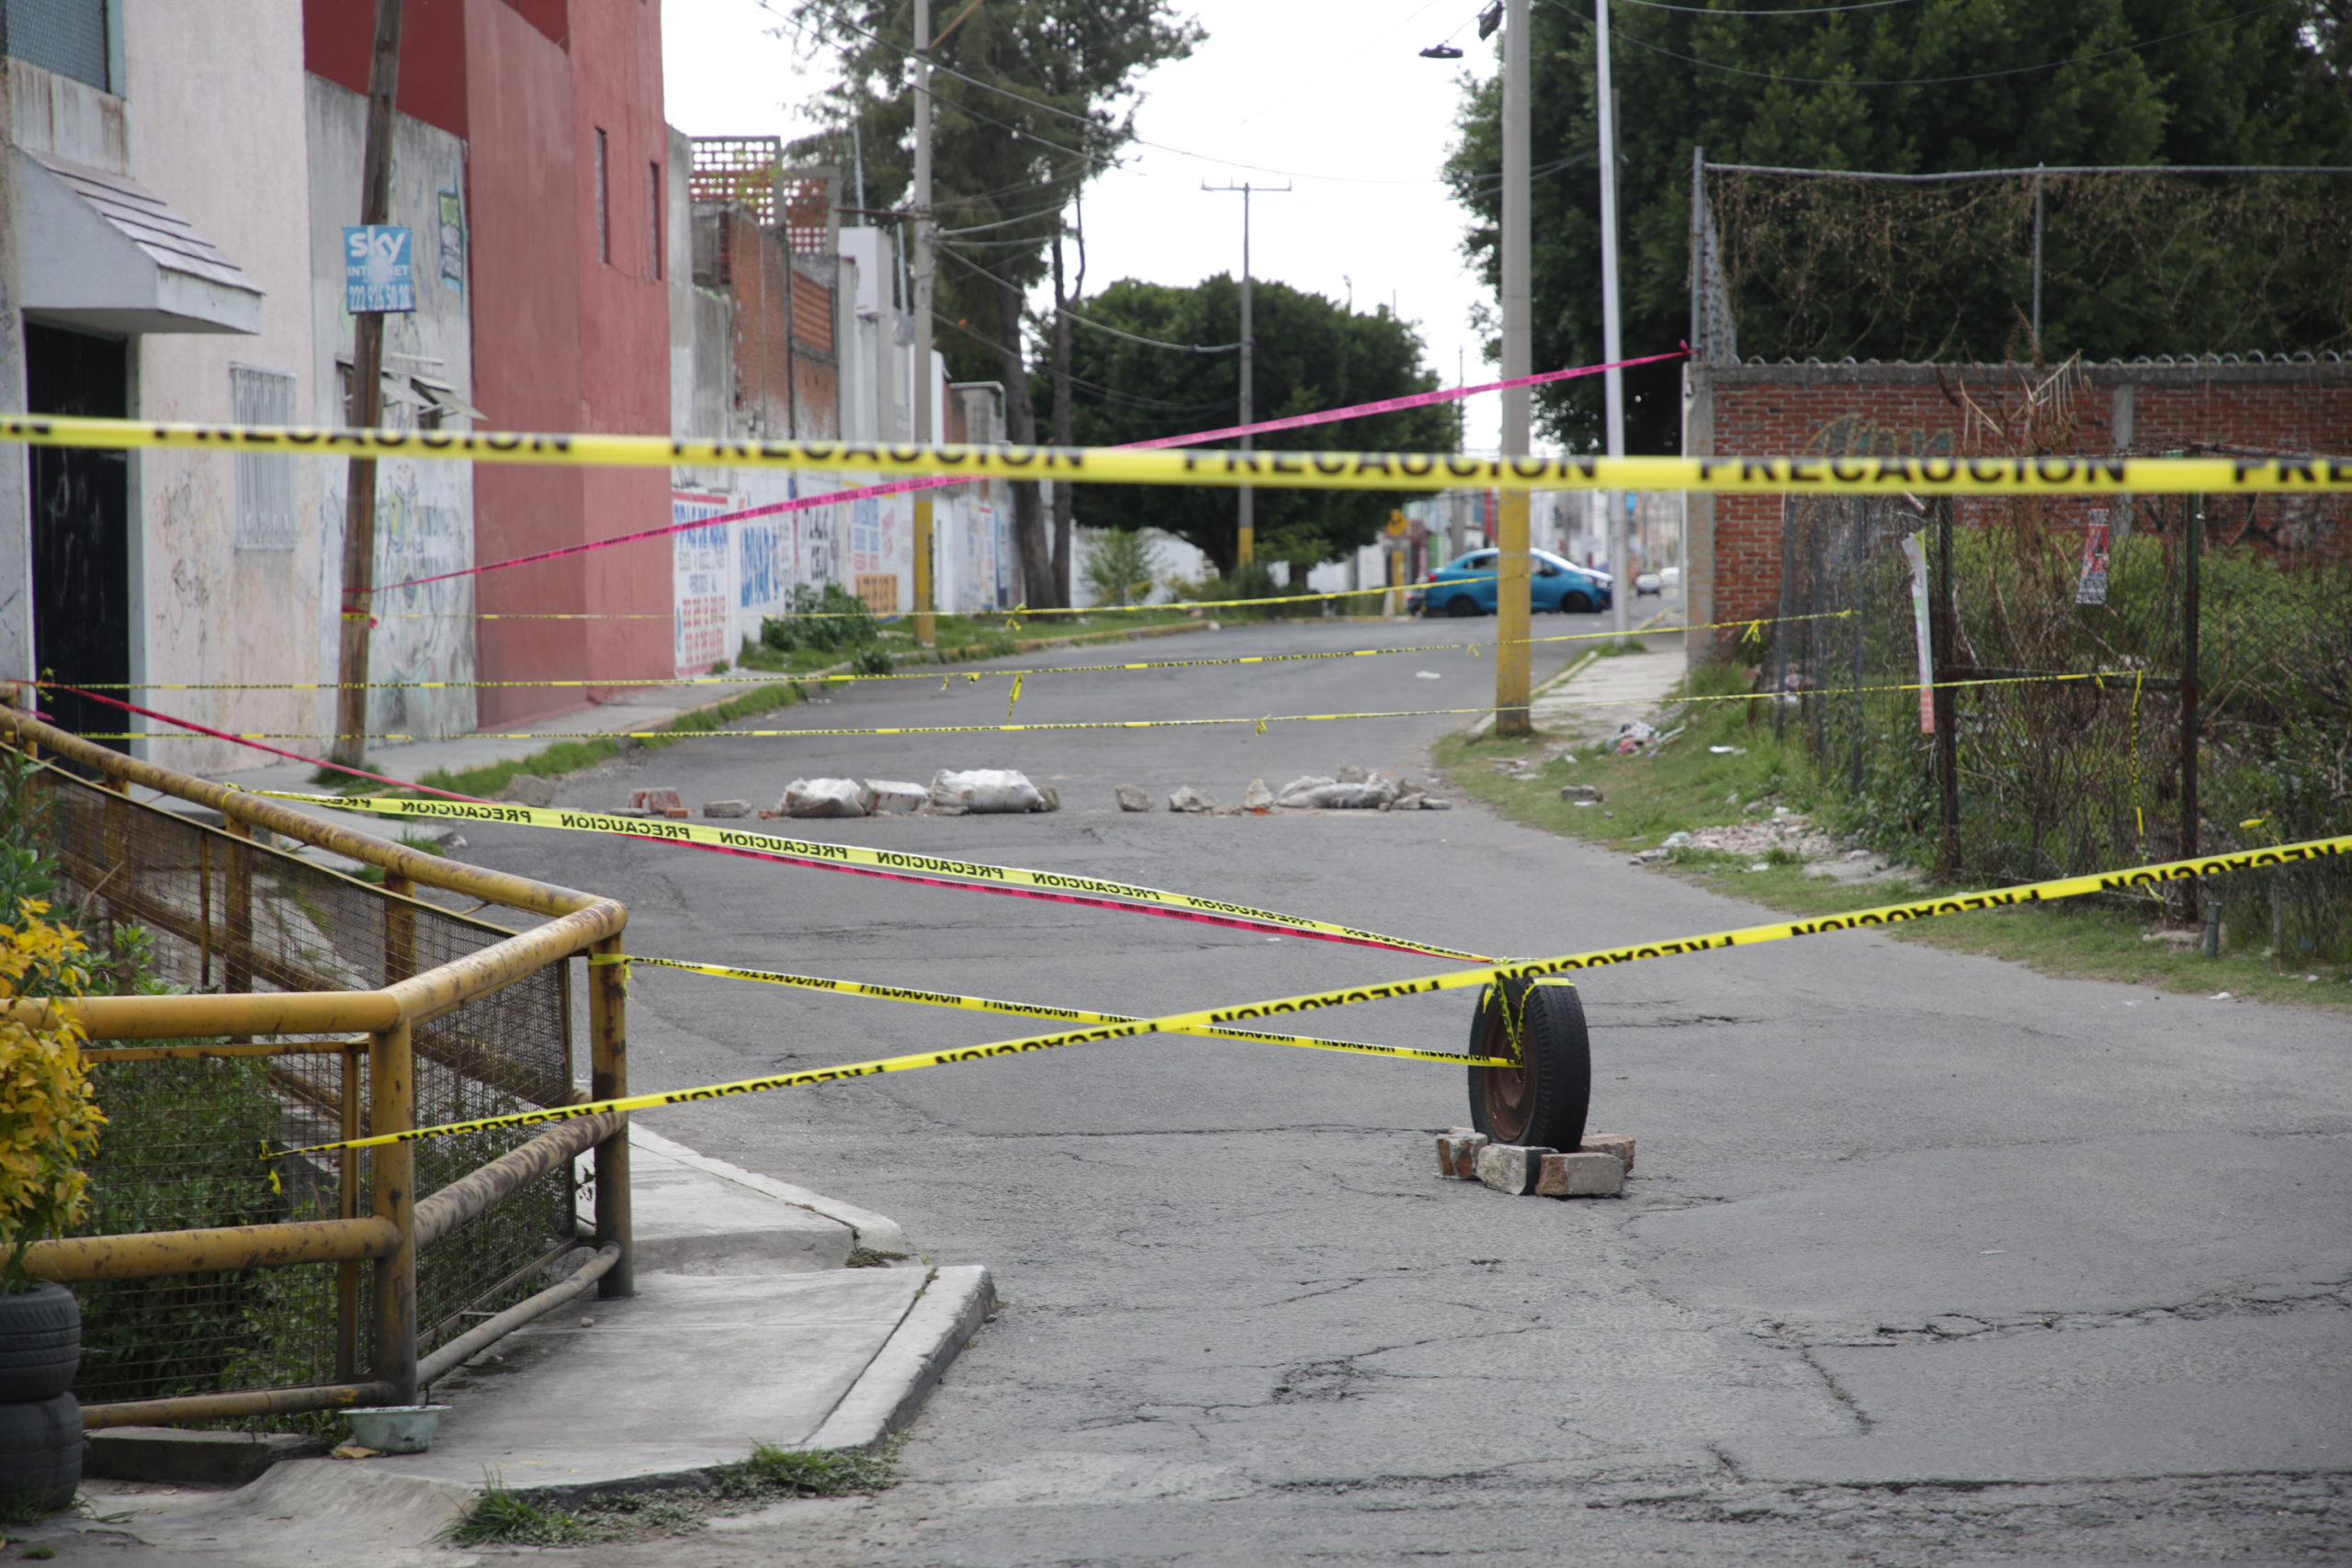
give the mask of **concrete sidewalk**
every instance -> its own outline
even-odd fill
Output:
[[[929,1391],[995,1305],[988,1269],[976,1266],[933,1268],[912,1256],[899,1226],[883,1216],[701,1155],[643,1129],[631,1129],[637,1296],[627,1300],[579,1299],[483,1351],[430,1390],[432,1402],[447,1405],[430,1453],[358,1461],[300,1460],[280,1463],[250,1485],[230,1492],[86,1483],[90,1516],[9,1529],[12,1540],[52,1543],[62,1562],[234,1563],[243,1568],[470,1562],[434,1541],[489,1479],[557,1499],[600,1491],[697,1484],[763,1443],[793,1450],[866,1448],[912,1421]]]

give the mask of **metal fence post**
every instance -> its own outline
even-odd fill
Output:
[[[2182,612],[2179,771],[2180,822],[2177,856],[2187,860],[2199,855],[2200,834],[2198,758],[2200,714],[2201,535],[2204,527],[2204,496],[2192,496],[2186,501],[2185,564]],[[2198,918],[2202,879],[2191,878],[2182,882],[2186,916],[2193,921]]]
[[[407,1142],[377,1146],[371,1152],[371,1214],[393,1222],[400,1238],[396,1250],[374,1263],[374,1375],[388,1389],[390,1404],[411,1404],[417,1402],[417,1305],[414,1217],[414,1146]],[[413,1127],[414,1079],[411,1025],[405,1021],[371,1035],[369,1050],[369,1135],[410,1131]]]
[[[594,1146],[596,1245],[619,1247],[619,1258],[599,1282],[599,1296],[609,1299],[634,1295],[629,1182],[628,1127],[625,1117],[619,1128]],[[618,963],[595,963],[587,964],[592,1060],[591,1097],[598,1101],[628,1094],[626,1028],[626,966]],[[624,951],[624,939],[618,934],[594,942],[593,954],[618,958]]]

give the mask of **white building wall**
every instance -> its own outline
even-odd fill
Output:
[[[297,411],[308,410],[314,393],[301,0],[127,0],[123,32],[133,177],[161,192],[265,292],[258,336],[174,333],[138,337],[131,369],[135,416],[151,420],[228,422],[232,413],[231,367],[243,365],[295,378]],[[236,548],[234,457],[218,453],[153,451],[139,455],[131,484],[132,680],[182,683],[332,681],[317,661],[322,531],[317,461],[292,458],[296,523],[290,548]],[[333,705],[322,692],[224,693],[152,690],[152,705],[226,729],[322,731]],[[220,740],[157,738],[147,754],[166,765],[199,771],[254,762],[255,753]]]
[[[416,311],[385,316],[384,367],[396,382],[418,373],[472,399],[470,277],[464,262],[470,235],[464,141],[419,120],[396,116],[390,223],[411,227]],[[309,154],[308,210],[302,299],[311,321],[306,405],[311,419],[335,426],[348,423],[348,363],[356,344],[356,320],[345,310],[343,226],[359,222],[366,97],[314,75],[302,78]],[[396,689],[406,682],[470,682],[476,677],[473,580],[463,577],[375,594],[370,651],[369,731],[431,737],[469,732],[477,725],[476,692],[469,685],[435,690]],[[472,474],[467,463],[388,459],[379,463],[374,579],[379,587],[469,568],[475,564]],[[316,556],[306,556],[316,679],[336,681],[348,463],[328,457],[313,461],[319,512]],[[384,423],[394,428],[413,427],[424,409],[387,397]],[[454,197],[458,225],[445,234],[443,195]],[[443,415],[440,428],[465,431],[473,422]]]

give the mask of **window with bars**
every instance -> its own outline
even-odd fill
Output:
[[[113,92],[108,0],[0,0],[0,52],[107,92]]]
[[[237,550],[284,551],[295,548],[298,525],[293,457],[243,450],[233,455],[235,502],[233,545]],[[295,421],[296,380],[291,375],[234,365],[231,369],[233,418],[238,424],[289,425]]]

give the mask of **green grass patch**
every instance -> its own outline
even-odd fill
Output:
[[[897,1485],[899,1439],[893,1438],[872,1450],[804,1450],[758,1444],[746,1460],[719,1467],[707,1489],[661,1489],[595,1495],[562,1505],[538,1502],[513,1491],[495,1476],[486,1477],[483,1492],[449,1528],[446,1537],[456,1546],[580,1546],[685,1535],[701,1529],[708,1517],[741,1513],[791,1498],[867,1495]]]
[[[1683,732],[1645,755],[1620,757],[1603,744],[1569,748],[1561,736],[1447,738],[1435,748],[1434,760],[1456,793],[1485,804],[1513,821],[1630,852],[1652,848],[1675,832],[1769,818],[1775,806],[1809,814],[1832,833],[1850,828],[1823,787],[1793,728],[1785,739],[1775,738],[1761,699],[1750,703],[1738,672],[1709,668],[1693,672],[1689,700],[1668,704],[1658,728]],[[2263,953],[2268,919],[2242,899],[2246,918],[2232,922],[2224,893],[2227,945],[2217,959],[2174,940],[2148,940],[2160,927],[2156,907],[2082,899],[1945,917],[1883,929],[1894,938],[2018,963],[2051,976],[2131,983],[2177,994],[2229,993],[2252,999],[2352,1010],[2352,965],[2296,964],[2282,971]],[[1677,848],[1656,866],[1691,882],[1795,916],[1834,915],[1942,892],[1923,872],[1856,885],[1805,874],[1796,855],[1783,849],[1759,857]],[[1561,798],[1562,787],[1589,784],[1603,795],[1599,805],[1577,806]],[[1506,772],[1496,764],[1512,761],[1535,765]]]

